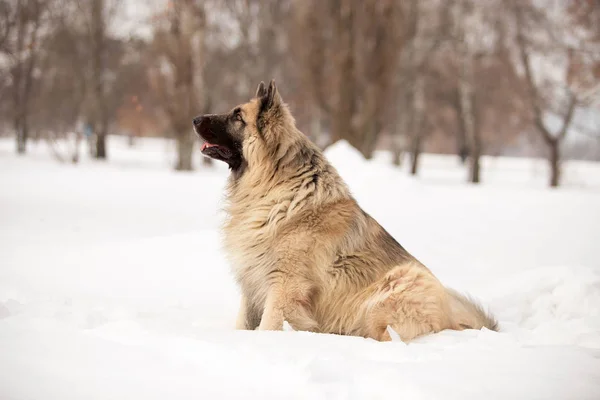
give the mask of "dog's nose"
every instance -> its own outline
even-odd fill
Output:
[[[204,116],[200,116],[195,118],[194,118],[193,122],[194,126],[200,126],[200,125],[203,121],[204,120]]]

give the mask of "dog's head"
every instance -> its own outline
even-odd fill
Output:
[[[247,166],[251,166],[254,160],[259,158],[264,161],[264,157],[277,151],[281,133],[287,124],[293,124],[291,117],[277,90],[275,83],[272,81],[267,89],[262,81],[257,90],[255,97],[248,102],[235,107],[229,112],[225,114],[211,114],[199,116],[193,120],[193,125],[196,132],[204,141],[201,150],[204,155],[227,163],[232,171],[239,171]]]

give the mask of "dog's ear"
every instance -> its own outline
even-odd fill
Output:
[[[273,107],[281,104],[282,100],[279,94],[274,80],[271,81],[265,95],[262,98],[262,110],[265,111],[270,109]]]
[[[255,96],[256,98],[260,98],[266,95],[267,93],[265,85],[263,81],[262,80],[258,86]]]
[[[268,88],[263,95],[259,97],[260,105],[257,121],[257,126],[260,131],[265,130],[269,122],[267,121],[273,121],[278,119],[270,116],[276,115],[280,109],[280,107],[283,103],[282,99],[279,94],[274,80],[271,81]]]

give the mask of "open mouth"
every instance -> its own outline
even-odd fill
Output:
[[[225,161],[232,157],[232,151],[226,147],[221,145],[213,144],[208,142],[204,142],[201,147],[201,153],[209,157]]]

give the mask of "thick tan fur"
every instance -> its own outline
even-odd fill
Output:
[[[421,335],[448,329],[483,328],[496,329],[496,322],[477,305],[454,291],[446,289],[431,272],[404,249],[372,218],[360,208],[344,182],[319,149],[298,130],[288,107],[283,103],[273,83],[269,88],[270,104],[265,105],[266,90],[261,86],[256,98],[240,107],[244,121],[242,153],[244,160],[243,169],[232,172],[227,191],[227,207],[228,219],[224,227],[225,247],[243,294],[237,324],[238,329],[281,330],[286,320],[294,329],[368,337],[378,340],[391,340],[385,327],[391,326],[405,342]]]

